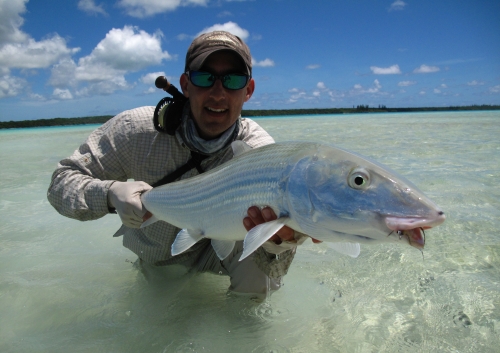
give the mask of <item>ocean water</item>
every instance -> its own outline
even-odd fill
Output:
[[[410,179],[445,211],[447,219],[444,224],[426,232],[426,247],[422,255],[417,249],[397,244],[363,246],[359,257],[354,259],[335,253],[324,244],[313,244],[309,241],[300,247],[282,288],[262,303],[227,293],[228,277],[210,274],[190,274],[180,267],[165,268],[163,273],[143,274],[134,263],[136,256],[121,245],[121,239],[111,237],[120,224],[118,217],[111,215],[93,222],[80,222],[58,215],[46,199],[46,191],[57,162],[72,153],[96,126],[85,126],[4,130],[0,134],[0,352],[352,352],[497,352],[500,345],[500,112],[472,112],[304,116],[255,119],[278,140],[318,140],[332,143],[376,159]]]

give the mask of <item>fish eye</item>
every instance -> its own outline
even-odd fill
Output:
[[[369,174],[366,170],[359,168],[352,170],[348,177],[348,184],[351,188],[356,189],[365,189],[369,186],[370,182],[370,178]]]

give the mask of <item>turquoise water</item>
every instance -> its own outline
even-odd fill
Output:
[[[445,224],[427,232],[424,256],[416,249],[395,244],[363,246],[360,257],[353,259],[337,254],[323,244],[306,243],[300,247],[282,288],[263,303],[227,294],[228,281],[226,277],[208,274],[193,275],[178,267],[167,268],[161,273],[146,276],[134,266],[135,256],[121,245],[121,240],[111,236],[119,226],[118,217],[110,215],[94,222],[80,222],[59,216],[45,198],[51,174],[59,160],[69,155],[96,126],[0,130],[0,352],[393,352],[497,352],[500,345],[500,215],[500,112],[487,112],[376,114],[263,118],[255,119],[278,140],[322,140],[369,156],[387,165],[412,181],[447,213]]]

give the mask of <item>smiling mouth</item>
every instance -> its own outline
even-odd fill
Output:
[[[223,112],[227,111],[227,109],[221,108],[219,109],[210,107],[206,107],[207,110],[211,112],[219,113],[223,113]]]

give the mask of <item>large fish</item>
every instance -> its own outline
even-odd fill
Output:
[[[252,149],[242,141],[235,141],[232,146],[235,157],[227,163],[195,177],[151,189],[140,196],[144,205],[153,215],[142,227],[161,219],[181,229],[171,247],[172,256],[181,253],[203,238],[209,238],[219,258],[223,259],[230,254],[236,241],[244,240],[244,248],[240,261],[252,253],[284,225],[322,241],[331,242],[337,251],[355,257],[359,255],[359,243],[405,242],[417,248],[423,248],[425,242],[421,231],[441,224],[445,219],[444,213],[409,181],[377,163],[354,153],[325,144],[306,142],[283,142]],[[278,216],[277,220],[259,225],[247,233],[241,222],[251,205],[270,206]]]

